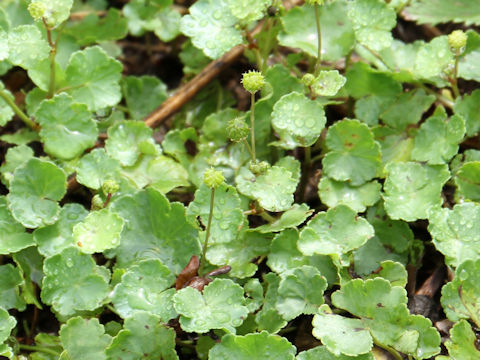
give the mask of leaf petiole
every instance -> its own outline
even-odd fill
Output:
[[[33,130],[37,131],[39,129],[39,125],[28,117],[15,103],[10,97],[7,92],[2,89],[0,89],[0,98],[1,98],[11,107],[14,112],[27,126]]]
[[[211,193],[210,204],[208,221],[206,230],[206,234],[204,243],[203,247],[201,263],[199,269],[198,273],[201,275],[206,262],[206,255],[210,233],[212,219],[213,217],[213,212],[215,193],[215,188],[211,188]]]

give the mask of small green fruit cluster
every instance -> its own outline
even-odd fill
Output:
[[[246,122],[241,118],[235,118],[231,120],[230,120],[227,126],[227,134],[231,141],[238,142],[245,140],[249,134],[250,130],[250,129]]]
[[[243,86],[246,90],[252,94],[253,94],[262,89],[262,88],[265,84],[265,79],[263,75],[259,72],[257,71],[250,71],[248,72],[243,74],[242,81]]]
[[[45,16],[46,10],[45,6],[42,2],[36,1],[32,1],[28,6],[28,10],[30,14],[35,21],[39,21]]]
[[[204,172],[204,184],[213,189],[217,188],[219,186],[223,183],[225,179],[222,172],[215,170],[213,167],[208,169]]]
[[[450,46],[453,50],[458,51],[466,46],[467,39],[467,35],[461,30],[456,30],[454,31],[448,35],[448,41]]]
[[[265,161],[257,162],[253,163],[255,162],[250,161],[249,165],[249,169],[252,173],[256,175],[256,176],[264,174],[270,167],[270,165],[269,163]]]
[[[102,190],[104,193],[105,194],[114,194],[119,191],[119,186],[117,182],[114,180],[113,180],[109,179],[111,180],[106,180],[102,185]]]

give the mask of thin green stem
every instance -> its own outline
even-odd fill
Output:
[[[245,139],[243,140],[252,159],[252,162],[255,162],[255,157],[252,151],[252,149],[249,144],[247,140]]]
[[[309,147],[305,147],[304,150],[305,151],[304,158],[304,163],[306,168],[309,169],[311,168],[312,161],[311,156],[311,148]]]
[[[251,144],[252,162],[255,163],[256,161],[255,140],[255,113],[254,115],[255,109],[255,94],[251,92],[251,107],[250,112],[251,132]]]
[[[441,94],[439,94],[422,83],[420,82],[414,84],[421,88],[426,92],[435,96],[436,96],[437,100],[443,104],[445,106],[451,109],[453,108],[454,104],[454,102],[452,100]]]
[[[322,153],[320,154],[315,156],[311,159],[311,163],[314,163],[320,160],[324,157],[324,154]]]
[[[203,269],[205,265],[206,261],[206,255],[210,233],[212,218],[213,218],[214,200],[215,194],[215,190],[213,187],[211,190],[211,194],[210,205],[208,221],[206,231],[205,241],[204,242],[202,256],[201,262],[198,273],[202,276]]]
[[[32,120],[17,106],[13,100],[5,90],[1,89],[0,90],[0,98],[1,98],[11,107],[14,112],[27,126],[33,130],[37,131],[39,128],[38,124],[36,123]]]
[[[456,50],[455,57],[455,61],[454,65],[453,76],[450,80],[451,85],[454,97],[457,98],[461,95],[460,94],[458,86],[458,77],[457,79],[458,72],[459,52],[459,50]]]
[[[314,73],[316,77],[320,71],[321,61],[322,46],[321,31],[320,21],[319,6],[316,2],[314,6],[316,23],[317,35],[317,59],[316,61]]]
[[[264,50],[262,67],[264,70],[267,66],[268,58],[270,53],[271,47],[271,43],[273,35],[273,29],[275,25],[275,20],[268,19],[267,22],[268,29],[267,32],[267,37],[265,41],[265,45]]]
[[[55,94],[56,72],[56,61],[55,61],[57,50],[57,43],[53,41],[52,36],[52,32],[45,19],[42,19],[47,33],[47,37],[50,48],[49,60],[50,66],[50,73],[48,90],[46,98],[51,98]]]
[[[374,338],[374,344],[379,347],[385,350],[391,354],[396,360],[403,360],[403,358],[401,354],[398,351],[391,347],[387,345],[384,345]]]
[[[31,345],[19,344],[19,348],[23,350],[32,351],[41,352],[52,355],[57,356],[57,357],[60,356],[60,355],[61,354],[56,351],[55,350],[44,347],[33,345]]]
[[[256,46],[253,50],[256,58],[257,67],[260,72],[263,73],[263,59],[261,54],[258,48]]]
[[[115,308],[112,305],[108,304],[104,306],[108,309],[113,313],[117,315],[119,315]]]
[[[273,223],[273,222],[277,221],[277,219],[269,214],[263,210],[263,211],[258,214],[259,215],[265,220],[269,223]]]

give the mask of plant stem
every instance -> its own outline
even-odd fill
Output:
[[[211,224],[213,216],[214,202],[215,190],[213,187],[211,190],[211,194],[210,205],[208,221],[206,231],[205,241],[204,242],[202,256],[201,262],[198,273],[202,276],[203,269],[205,265],[206,261],[206,255],[208,244],[208,242],[210,234]]]
[[[255,47],[253,50],[255,55],[256,59],[257,66],[259,71],[263,74],[263,59],[261,54],[258,48]]]
[[[451,85],[454,97],[454,98],[458,98],[460,95],[460,91],[459,93],[457,74],[458,74],[458,70],[459,54],[460,56],[459,50],[456,50],[455,57],[455,61],[454,65],[453,76],[450,80]]]
[[[259,215],[265,220],[270,223],[277,221],[277,219],[269,214],[264,210],[257,215]]]
[[[314,73],[315,76],[317,76],[320,70],[321,60],[322,46],[321,31],[320,20],[319,7],[318,3],[315,3],[314,6],[316,23],[317,35],[317,58]]]
[[[387,345],[385,345],[379,342],[374,338],[374,344],[379,347],[385,350],[391,354],[396,360],[403,360],[403,358],[401,354],[398,351],[391,347]]]
[[[61,354],[56,351],[55,350],[44,347],[32,345],[19,344],[19,348],[24,350],[42,352],[48,354],[50,354],[58,357]]]
[[[55,61],[57,49],[57,43],[53,41],[52,36],[51,28],[47,24],[45,19],[42,19],[47,32],[47,37],[50,48],[49,60],[50,64],[50,74],[48,91],[46,97],[47,99],[52,97],[55,93],[56,71],[56,63]]]
[[[255,117],[254,113],[255,109],[255,94],[251,92],[251,107],[250,112],[251,132],[251,143],[252,163],[256,163],[255,139]]]
[[[244,138],[244,142],[250,155],[252,159],[252,163],[253,162],[255,161],[255,157],[252,151],[252,149],[249,144],[247,140],[245,139]]]
[[[267,66],[268,59],[270,52],[271,48],[271,43],[273,31],[272,31],[275,25],[275,20],[268,19],[266,23],[268,28],[267,33],[267,37],[265,43],[263,58],[262,68],[265,69]]]
[[[304,156],[304,163],[306,168],[309,169],[311,168],[312,161],[311,158],[311,148],[309,147],[305,147],[304,150],[305,151]]]
[[[12,109],[17,116],[30,128],[36,131],[39,129],[39,125],[32,120],[18,107],[5,90],[1,89],[0,90],[0,98],[2,98]]]

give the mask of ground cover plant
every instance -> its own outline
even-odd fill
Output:
[[[480,96],[480,6],[478,0],[200,0],[194,1],[152,0],[4,0],[0,2],[0,192],[0,358],[33,360],[202,359],[274,360],[480,359],[480,295]]]

